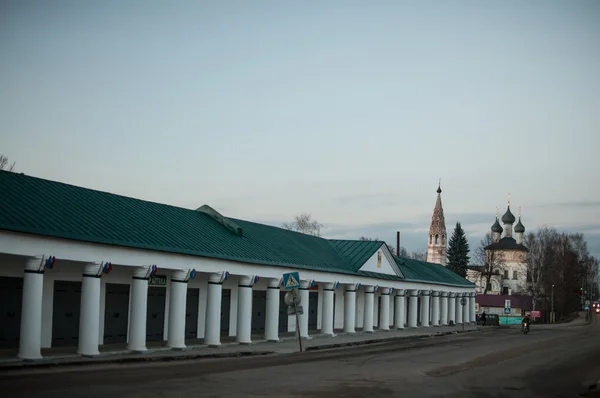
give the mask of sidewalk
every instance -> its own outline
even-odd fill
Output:
[[[90,358],[74,354],[61,354],[46,356],[38,361],[24,361],[15,357],[5,358],[0,358],[0,370],[48,367],[71,365],[118,363],[130,363],[154,361],[163,361],[186,360],[206,358],[220,358],[277,354],[291,354],[299,351],[298,337],[284,337],[278,343],[256,340],[250,345],[243,345],[233,342],[225,342],[218,348],[211,348],[202,344],[190,345],[184,350],[173,350],[167,347],[150,348],[144,354],[132,353],[126,350],[104,351],[98,356]],[[316,334],[311,336],[310,340],[302,339],[303,351],[308,351],[358,345],[378,343],[395,340],[422,338],[463,332],[463,326],[447,326],[385,331],[377,331],[370,333],[358,332],[354,334],[337,333],[335,337]],[[479,329],[474,325],[464,326],[464,332],[471,332]]]

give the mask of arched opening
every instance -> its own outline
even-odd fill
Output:
[[[433,242],[433,235],[430,235],[429,244],[432,244]]]
[[[435,243],[436,245],[439,244],[439,235],[436,234],[435,237]]]

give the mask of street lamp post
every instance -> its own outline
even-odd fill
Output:
[[[554,309],[554,284],[552,284],[551,295],[551,309],[550,322],[553,323],[555,322]]]

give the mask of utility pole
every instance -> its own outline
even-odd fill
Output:
[[[553,323],[555,322],[554,307],[554,284],[552,284],[551,295],[551,309],[550,322]]]

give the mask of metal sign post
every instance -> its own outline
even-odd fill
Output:
[[[505,300],[505,309],[504,307],[505,321],[508,326],[508,316],[511,312],[511,300],[507,300],[509,299]]]
[[[296,320],[296,326],[298,338],[299,346],[299,352],[301,352],[303,351],[299,323],[299,315],[298,310],[296,304],[294,304],[294,309]],[[297,293],[297,290],[293,290],[296,291]]]
[[[298,272],[291,272],[283,275],[283,285],[285,289],[291,289],[286,294],[284,298],[285,303],[288,307],[288,315],[296,315],[296,328],[299,344],[299,351],[303,352],[302,345],[299,322],[299,315],[303,315],[303,309],[301,305],[301,296],[299,291],[300,285],[300,278]]]
[[[288,307],[288,315],[296,315],[296,328],[298,337],[299,345],[300,352],[302,352],[302,344],[300,332],[299,321],[299,315],[303,314],[303,309],[301,305],[301,297],[298,289],[294,289],[287,292],[284,298],[285,303]]]

